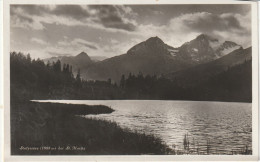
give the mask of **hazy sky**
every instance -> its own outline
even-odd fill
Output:
[[[72,55],[76,55],[83,50],[91,56],[104,56],[109,57],[126,53],[132,46],[153,36],[159,36],[166,44],[177,47],[203,33],[211,35],[219,39],[220,41],[227,40],[233,41],[245,47],[251,46],[251,7],[248,5],[125,5],[127,6],[118,5],[114,6],[110,5],[12,5],[10,10],[11,18],[11,51],[20,51],[26,53],[30,53],[33,58],[45,58],[55,56]]]

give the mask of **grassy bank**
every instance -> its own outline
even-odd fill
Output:
[[[107,106],[97,105],[93,106],[83,105],[77,105],[53,103],[45,103],[23,102],[18,103],[12,102],[11,109],[11,143],[12,147],[11,152],[14,155],[96,155],[117,155],[130,154],[134,155],[145,154],[172,154],[173,152],[166,145],[162,143],[160,139],[151,136],[130,131],[119,127],[116,123],[100,120],[83,118],[75,115],[97,114],[104,113],[110,113],[114,111]]]

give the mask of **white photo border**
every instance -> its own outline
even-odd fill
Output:
[[[3,27],[4,31],[3,44],[4,51],[3,55],[4,67],[4,75],[3,79],[4,87],[4,157],[5,161],[189,161],[211,161],[209,160],[218,161],[222,160],[227,161],[254,161],[258,160],[258,154],[259,150],[258,145],[258,100],[259,99],[258,94],[258,60],[259,62],[258,53],[258,17],[257,10],[258,6],[256,1],[234,1],[228,0],[222,1],[218,0],[204,1],[200,0],[196,1],[188,0],[184,1],[180,0],[108,0],[59,0],[46,0],[42,1],[36,0],[4,0],[4,7]],[[113,155],[105,156],[86,156],[88,155],[60,156],[53,155],[47,156],[25,156],[11,155],[10,148],[11,150],[10,143],[10,54],[10,5],[14,4],[80,4],[95,4],[99,5],[106,4],[139,4],[137,5],[144,4],[192,4],[251,4],[251,24],[252,30],[251,34],[252,42],[252,108],[252,155],[147,155],[129,156],[121,155],[117,156]]]

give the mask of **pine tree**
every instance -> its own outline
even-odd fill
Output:
[[[64,62],[63,67],[63,71],[65,74],[66,70],[66,64]]]
[[[55,72],[61,72],[61,63],[59,59],[57,62],[53,64],[53,68]]]
[[[46,65],[46,66],[49,70],[50,66],[50,62],[49,59]]]
[[[70,66],[70,68],[69,72],[71,77],[74,78],[72,70],[72,66]]]
[[[80,70],[79,68],[78,71],[76,78],[77,81],[81,81],[81,77]]]
[[[111,81],[112,83],[111,78],[109,78],[107,82],[108,82],[109,85],[111,85]]]
[[[76,78],[76,83],[78,87],[81,87],[81,78],[80,69],[78,69],[78,72]]]
[[[120,86],[121,88],[125,88],[125,75],[122,75],[121,78],[120,82]]]
[[[67,64],[66,67],[66,73],[69,74],[69,70],[70,70],[69,64]]]
[[[31,58],[29,52],[26,57],[27,62],[30,63],[31,63]]]

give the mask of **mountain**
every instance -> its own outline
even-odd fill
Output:
[[[73,69],[73,72],[76,73],[78,69],[83,70],[87,68],[94,63],[91,59],[87,54],[88,53],[82,52],[81,53],[75,56],[65,56],[53,57],[46,59],[42,60],[46,63],[49,61],[50,63],[55,62],[58,60],[60,60],[63,67],[63,64],[68,64],[72,65]]]
[[[96,63],[92,66],[87,69],[82,76],[88,79],[106,80],[109,78],[116,81],[120,80],[122,74],[128,75],[129,73],[136,74],[140,72],[145,75],[149,74],[152,75],[159,75],[179,70],[191,66],[191,64],[184,59],[178,59],[171,54],[172,50],[176,49],[164,43],[160,38],[156,37],[151,37],[145,41],[138,44],[129,49],[126,54],[119,55]]]
[[[175,53],[176,57],[182,58],[195,64],[199,64],[208,62],[219,58],[224,56],[229,53],[237,49],[242,48],[242,46],[238,45],[235,43],[230,41],[226,41],[222,43],[217,39],[205,34],[201,34],[194,39],[189,42],[184,43],[181,47],[177,48]]]
[[[180,47],[178,49],[177,57],[179,57],[183,59],[188,60],[192,62],[201,63],[209,61],[214,59],[215,56],[213,48],[212,49],[211,44],[215,44],[219,41],[216,39],[214,39],[206,35],[202,34],[198,36],[198,37],[191,41],[185,43]]]
[[[102,61],[108,58],[109,57],[103,56],[90,56],[91,60],[94,62]]]
[[[211,77],[205,82],[203,82],[197,85],[189,92],[194,93],[193,97],[196,97],[192,99],[201,100],[219,101],[244,102],[252,102],[252,60],[247,60],[243,62],[244,63],[233,65],[235,66],[230,67],[226,70],[215,75]],[[193,92],[198,92],[197,94]]]
[[[218,47],[215,51],[216,57],[219,58],[224,56],[230,53],[235,50],[242,48],[242,46],[230,41],[226,41]]]
[[[134,46],[127,51],[127,54],[134,55],[148,55],[152,56],[159,55],[166,55],[171,56],[171,49],[175,49],[173,47],[169,46],[163,42],[160,38],[156,36],[157,37],[152,37],[143,42],[140,43]]]
[[[84,79],[103,80],[110,78],[115,81],[119,81],[122,75],[128,75],[129,73],[136,74],[140,72],[144,75],[155,75],[159,76],[180,71],[184,69],[216,60],[221,58],[236,50],[243,50],[242,46],[230,41],[221,42],[217,39],[205,34],[201,34],[194,39],[185,43],[181,46],[176,48],[168,45],[162,41],[159,37],[152,37],[132,47],[124,54],[105,59],[104,57],[94,57],[90,58],[85,52],[83,52],[76,56],[53,57],[49,59],[44,59],[45,62],[49,61],[51,62],[60,59],[62,63],[73,65],[73,71],[75,74],[79,68],[81,71],[81,75]]]
[[[134,46],[127,51],[126,54],[121,55],[104,60],[94,64],[85,71],[83,77],[88,79],[105,80],[109,78],[118,81],[122,74],[129,75],[127,74],[131,73],[135,74],[141,72],[145,75],[149,74],[152,75],[162,75],[175,72],[182,70],[186,68],[216,60],[234,51],[234,50],[243,49],[240,45],[230,41],[221,42],[217,39],[212,37],[205,34],[201,34],[194,39],[189,42],[184,43],[183,45],[177,48],[172,47],[166,44],[158,37],[152,37]]]
[[[252,59],[252,51],[251,46],[250,48],[244,49],[240,48],[218,59],[202,64],[176,72],[171,73],[166,75],[166,77],[175,81],[180,85],[187,86],[187,87],[196,85],[196,84],[205,82],[206,81],[213,76],[218,74],[224,71],[229,69],[231,67],[244,63],[244,62]]]

